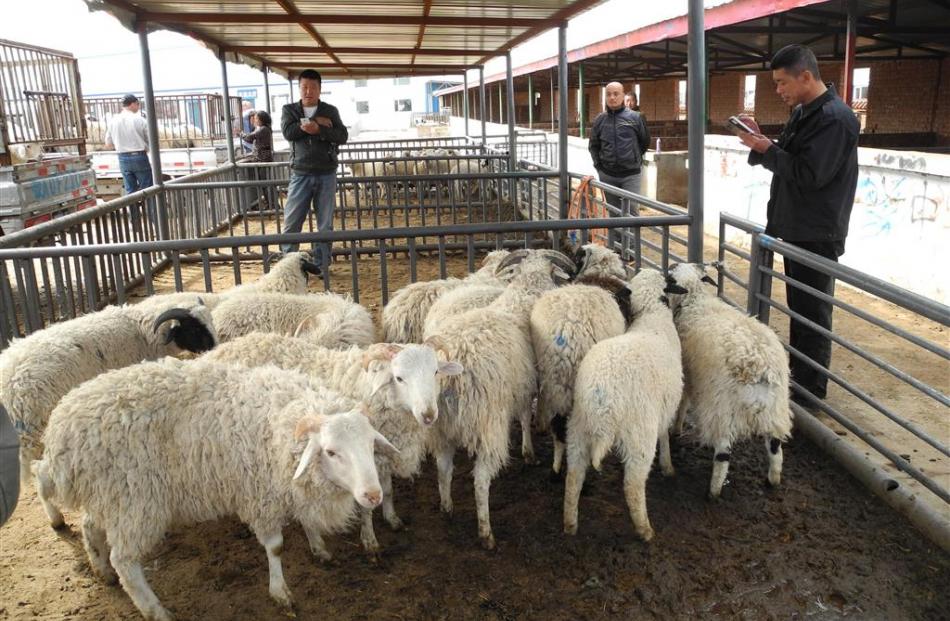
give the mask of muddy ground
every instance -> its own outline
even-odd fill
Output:
[[[783,486],[775,490],[765,487],[766,455],[759,441],[746,443],[733,449],[732,470],[721,501],[705,500],[712,453],[682,443],[674,447],[675,479],[652,473],[648,488],[648,506],[656,537],[649,545],[635,539],[622,496],[620,465],[611,457],[600,476],[592,472],[581,500],[579,534],[572,538],[561,534],[562,481],[549,474],[551,447],[548,437],[535,436],[543,466],[524,466],[516,454],[517,432],[513,432],[511,464],[492,485],[492,521],[498,549],[489,553],[478,548],[470,460],[458,457],[454,490],[456,514],[448,520],[439,513],[434,464],[427,464],[418,480],[396,482],[396,505],[409,528],[393,533],[378,519],[376,532],[385,549],[376,563],[363,554],[356,529],[329,542],[336,559],[325,565],[312,558],[301,528],[293,523],[285,530],[284,570],[301,619],[669,619],[673,618],[754,619],[945,619],[950,606],[950,557],[919,535],[908,522],[873,496],[822,452],[797,435],[786,448]],[[17,512],[0,531],[0,619],[137,619],[137,611],[120,587],[102,585],[91,574],[78,534],[79,514],[68,514],[69,530],[59,534],[50,529],[31,487],[23,492]],[[180,619],[288,619],[268,597],[266,556],[252,534],[232,519],[172,531],[146,562],[146,574],[161,601]],[[910,370],[939,386],[941,369],[877,337],[868,346],[892,352]],[[379,313],[378,260],[360,262],[362,302]],[[409,278],[405,260],[389,262],[393,290]],[[349,264],[339,263],[333,267],[334,289],[349,290]],[[878,395],[906,394],[899,384],[870,376]],[[183,274],[187,289],[203,288],[200,266],[191,265]],[[229,264],[215,269],[215,290],[225,289],[233,282]],[[420,280],[438,277],[437,263],[423,259],[417,268]],[[447,264],[452,275],[465,273],[465,256],[454,256]],[[926,402],[904,400],[910,415],[929,409]],[[155,282],[159,292],[175,287],[168,271]],[[909,329],[939,340],[930,326],[915,326],[908,317]],[[252,280],[259,266],[247,265],[244,280]],[[784,332],[785,319],[774,316],[772,325]],[[855,364],[836,352],[836,366]],[[839,329],[856,331],[860,327],[843,321]]]

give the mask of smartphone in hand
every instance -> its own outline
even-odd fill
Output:
[[[733,115],[728,118],[724,125],[728,130],[737,135],[744,133],[756,134],[758,132],[747,124],[737,116]]]

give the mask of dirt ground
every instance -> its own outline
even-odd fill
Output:
[[[908,522],[867,491],[821,451],[797,435],[786,447],[783,485],[775,490],[765,487],[766,459],[759,441],[734,448],[729,481],[719,502],[706,501],[712,453],[679,443],[673,450],[676,478],[666,479],[654,471],[648,485],[648,506],[656,537],[649,545],[635,539],[622,494],[620,465],[611,457],[600,475],[591,472],[581,503],[579,535],[572,538],[561,534],[562,481],[550,475],[551,444],[547,436],[535,436],[543,466],[524,466],[517,457],[517,431],[512,434],[512,462],[492,486],[492,523],[499,549],[489,553],[478,548],[470,460],[458,457],[454,487],[455,513],[449,520],[439,513],[434,463],[427,463],[419,479],[395,483],[396,506],[409,528],[393,533],[377,519],[377,533],[384,550],[377,563],[363,555],[356,529],[328,541],[336,558],[326,565],[312,558],[301,528],[291,523],[285,530],[284,571],[301,619],[668,619],[672,618],[753,619],[945,619],[950,606],[950,557],[918,534]],[[137,611],[120,587],[103,585],[92,576],[78,533],[79,514],[68,514],[69,529],[59,534],[50,529],[31,487],[23,492],[18,509],[0,534],[0,619],[137,619]],[[251,533],[237,521],[225,520],[174,530],[146,562],[146,575],[161,600],[179,619],[280,619],[288,616],[268,598],[266,554]],[[946,441],[946,421],[928,402],[877,369],[865,369],[837,347],[834,366],[923,425],[933,425]],[[946,390],[947,370],[896,339],[870,333],[861,321],[836,312],[837,328],[919,378]],[[907,329],[945,345],[947,335],[874,299],[843,288],[843,298],[896,319]],[[361,301],[377,315],[380,307],[378,258],[359,261]],[[925,448],[893,439],[894,432],[883,425],[873,431],[885,440],[898,442],[917,465],[938,476],[946,462],[926,461]],[[388,261],[391,292],[408,281],[408,261]],[[333,264],[333,290],[349,291],[351,278],[349,263]],[[186,289],[203,289],[201,266],[189,265],[182,271]],[[215,291],[234,283],[227,263],[214,270]],[[439,277],[436,260],[419,259],[418,279]],[[450,275],[464,274],[466,258],[460,254],[447,261]],[[170,270],[155,282],[159,292],[175,288]],[[241,265],[245,282],[260,272],[260,264]],[[845,407],[851,403],[835,388],[828,401]],[[782,333],[788,320],[773,312],[772,325]]]

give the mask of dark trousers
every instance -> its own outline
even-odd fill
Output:
[[[798,320],[790,319],[790,345],[807,357],[827,369],[831,359],[831,340]],[[790,309],[827,330],[832,332],[832,319],[833,305],[787,283],[786,290],[788,305]],[[834,278],[786,257],[784,261],[786,276],[830,296],[834,295],[835,282]],[[827,376],[798,359],[792,354],[790,358],[791,378],[819,398],[825,398],[827,390]],[[843,250],[843,241],[822,241],[818,242],[789,242],[803,249],[836,262]]]

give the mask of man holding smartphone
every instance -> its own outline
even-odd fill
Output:
[[[767,212],[766,233],[833,261],[843,254],[858,176],[857,146],[860,127],[855,114],[837,95],[833,86],[822,83],[814,53],[804,45],[790,45],[778,51],[770,64],[778,95],[793,110],[776,143],[762,135],[755,120],[745,115],[739,119],[754,132],[737,132],[743,143],[751,149],[749,164],[763,166],[773,173]],[[790,345],[827,370],[831,357],[831,340],[799,320],[790,319]],[[832,328],[832,305],[788,283],[786,287],[788,305],[791,310],[830,332]],[[830,296],[834,295],[834,278],[785,257],[785,273],[789,278]],[[818,398],[825,398],[827,389],[827,376],[792,354],[790,360],[791,378]],[[793,397],[805,406],[810,402]]]
[[[336,107],[320,100],[322,77],[316,70],[306,69],[299,76],[300,101],[282,106],[281,130],[291,149],[291,172],[284,212],[283,233],[300,233],[311,203],[317,220],[317,228],[320,232],[332,230],[335,201],[339,145],[347,143],[348,133]],[[329,243],[319,243],[313,247],[318,264],[325,270],[329,266],[331,248]],[[297,250],[298,244],[281,244],[281,250],[286,253]]]

